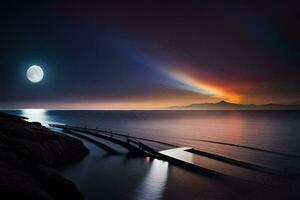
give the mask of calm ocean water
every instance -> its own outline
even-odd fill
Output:
[[[294,111],[66,111],[44,110],[16,110],[6,112],[27,117],[32,121],[39,121],[44,124],[51,123],[60,123],[79,126],[97,127],[104,130],[110,130],[121,133],[164,141],[182,146],[190,146],[198,149],[220,154],[237,159],[295,173],[300,171],[300,111]],[[129,157],[125,155],[110,156],[103,150],[84,140],[85,145],[91,150],[91,154],[81,162],[63,169],[64,175],[74,181],[87,199],[171,199],[175,197],[179,199],[199,199],[199,195],[214,199],[230,199],[234,196],[238,199],[243,197],[243,191],[252,193],[255,199],[264,199],[269,195],[274,198],[274,191],[249,185],[240,187],[240,192],[235,192],[237,186],[224,185],[221,181],[196,175],[183,169],[172,166],[163,161]],[[272,153],[229,145],[231,144],[271,151]],[[219,144],[202,141],[206,140],[228,144]],[[279,192],[276,198],[283,197],[284,193]],[[261,195],[257,194],[256,190],[262,190]],[[217,186],[218,191],[214,190]],[[101,193],[98,192],[101,187]]]

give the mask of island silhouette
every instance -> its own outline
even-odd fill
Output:
[[[221,101],[216,103],[205,103],[193,104],[181,106],[176,106],[168,107],[168,109],[179,110],[300,110],[300,105],[294,105],[274,104],[272,103],[268,104],[263,104],[259,105],[253,104],[239,104],[228,102],[224,100]]]

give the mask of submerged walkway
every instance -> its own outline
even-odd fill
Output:
[[[220,155],[194,149],[191,147],[182,147],[164,142],[145,138],[131,136],[110,131],[106,131],[97,129],[79,127],[55,124],[50,124],[51,127],[59,128],[71,134],[77,135],[89,140],[95,140],[85,135],[88,135],[103,139],[121,146],[127,149],[131,153],[156,158],[167,161],[173,164],[195,172],[216,177],[228,178],[261,183],[265,184],[280,186],[282,182],[283,184],[297,176],[290,174],[253,163],[249,163]],[[100,142],[96,141],[97,145],[107,150],[107,151],[115,153],[112,148]],[[159,144],[159,146],[152,144]]]
[[[138,140],[144,140],[153,142],[157,142],[166,145],[172,146],[174,145],[153,140],[146,139],[130,136],[123,134],[116,133],[109,131],[97,130],[99,129],[86,128],[70,126],[66,125],[50,124],[51,127],[60,128],[64,130],[65,131],[69,131],[70,134],[78,132],[83,133],[97,137],[111,142],[121,146],[129,150],[130,153],[144,155],[146,156],[159,157],[159,153],[154,149],[147,145]]]

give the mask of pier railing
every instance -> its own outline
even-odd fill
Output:
[[[145,141],[152,142],[168,146],[173,148],[178,146],[171,144],[167,143],[150,139],[139,137],[131,136],[127,134],[116,133],[112,131],[101,130],[97,128],[80,127],[76,126],[65,125],[53,124],[49,124],[51,127],[60,128],[64,130],[81,132],[84,133],[94,136],[96,136],[100,137],[104,139],[120,145],[128,149],[130,152],[144,154],[148,156],[159,157],[161,157],[158,151],[148,145],[145,144],[140,141]]]

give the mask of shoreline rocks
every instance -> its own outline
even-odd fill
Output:
[[[0,113],[0,191],[3,196],[9,199],[26,199],[45,200],[76,199],[84,199],[73,183],[58,173],[55,168],[63,166],[83,159],[89,152],[82,142],[76,139],[52,131],[44,127],[38,122],[31,123],[23,120],[25,118]]]

